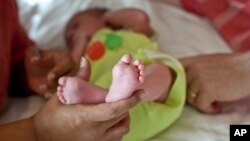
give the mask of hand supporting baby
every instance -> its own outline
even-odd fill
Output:
[[[75,63],[69,53],[65,50],[61,49],[45,50],[41,50],[37,48],[29,48],[26,53],[25,63],[26,69],[26,73],[29,86],[31,90],[38,94],[48,96],[53,95],[56,90],[58,84],[57,81],[61,76],[72,76],[76,74],[78,69],[77,65]]]

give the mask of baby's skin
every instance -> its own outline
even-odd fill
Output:
[[[144,81],[144,75],[143,77],[144,70],[144,66],[141,62],[140,60],[135,60],[132,65],[132,62],[131,64],[132,59],[132,55],[126,54],[120,60],[113,68],[112,72],[112,76],[113,78],[112,83],[109,89],[104,89],[95,85],[91,84],[88,82],[84,80],[79,77],[63,77],[59,79],[59,84],[57,92],[60,101],[65,104],[90,103],[113,102],[128,98],[132,95],[132,93],[138,89],[140,84]]]

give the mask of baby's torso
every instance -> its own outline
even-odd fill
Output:
[[[117,63],[124,54],[131,54],[133,57],[133,59],[141,59],[145,63],[150,62],[144,54],[144,50],[157,50],[158,46],[156,42],[152,41],[147,37],[141,34],[136,33],[132,31],[125,30],[115,31],[108,29],[102,29],[94,35],[92,39],[88,45],[87,50],[85,55],[89,61],[91,66],[91,71],[90,82],[95,84],[104,88],[108,88],[111,83],[112,77],[112,70],[113,66]]]

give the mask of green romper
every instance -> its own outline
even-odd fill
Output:
[[[131,122],[130,129],[129,133],[124,137],[123,141],[143,141],[148,140],[162,131],[171,125],[180,115],[183,109],[185,101],[186,83],[184,70],[182,66],[176,59],[158,51],[158,46],[156,42],[152,41],[147,37],[141,34],[136,33],[132,31],[126,30],[113,31],[113,30],[105,28],[96,33],[93,37],[88,46],[86,53],[86,58],[90,61],[91,69],[90,83],[97,85],[103,88],[109,88],[112,81],[112,69],[114,65],[118,62],[123,55],[128,53],[132,55],[134,59],[139,59],[146,65],[153,62],[158,61],[162,62],[172,69],[175,73],[175,79],[170,89],[168,99],[164,103],[152,102],[142,102],[132,109],[130,111]]]

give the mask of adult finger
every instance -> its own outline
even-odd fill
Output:
[[[71,68],[72,70],[74,66],[73,65],[73,61],[72,63],[71,58],[70,60],[69,58],[64,60],[58,64],[51,70],[50,71],[47,76],[48,81],[54,81],[56,80],[61,76],[67,73],[72,71]]]
[[[116,118],[112,119],[108,121],[103,121],[99,123],[99,126],[106,130],[112,127],[123,120],[123,119],[129,115],[128,111],[127,113],[124,114]]]
[[[194,106],[196,99],[199,94],[200,86],[200,81],[194,78],[196,77],[193,76],[186,76],[191,78],[190,79],[187,83],[187,98],[186,98],[189,104],[193,106]]]
[[[40,49],[39,49],[35,47],[31,47],[27,49],[26,52],[25,57],[26,55],[26,60],[27,58],[29,62],[32,62],[37,61],[41,59],[41,53]]]
[[[198,56],[194,56],[181,58],[178,60],[183,64],[184,68],[186,68],[193,64],[197,63],[198,62],[204,62],[208,61],[212,58],[214,57],[211,55],[196,55]]]
[[[48,54],[47,55],[46,50],[42,50],[34,47],[30,49],[26,52],[26,57],[31,64],[36,65],[48,67],[50,67],[54,65],[54,62],[50,60],[54,59],[52,58],[54,57],[50,54]]]
[[[195,107],[195,106],[196,102],[195,104],[198,95],[199,95],[198,91],[196,92],[195,92],[191,90],[187,90],[187,98],[186,99],[188,103],[189,104],[194,107]]]
[[[32,48],[27,49],[25,56],[26,65],[28,65],[33,71],[34,72],[38,73],[38,74],[43,72],[43,71],[48,69],[49,68],[53,66],[53,62],[49,60],[49,56],[44,55],[44,51],[41,50],[37,48],[34,47]],[[42,67],[42,71],[41,69]]]
[[[196,79],[196,75],[194,71],[195,71],[197,70],[187,69],[186,70],[186,75],[187,91],[187,97],[186,99],[189,104],[193,106],[194,106],[194,102],[199,90],[200,85],[199,80]]]
[[[196,56],[194,57],[190,57],[180,58],[179,60],[184,67],[185,68],[189,66],[190,66],[190,64],[194,62],[196,60]]]
[[[214,96],[210,94],[201,94],[196,96],[198,97],[195,100],[195,104],[196,108],[203,112],[212,114],[216,114],[220,112],[221,112],[221,107],[219,107],[218,103],[217,105],[214,97]]]
[[[78,77],[83,79],[84,80],[88,81],[90,79],[90,75],[89,75],[91,70],[89,62],[88,63],[87,59],[82,57],[80,63],[81,61],[79,69],[76,75]]]
[[[122,139],[123,136],[129,132],[130,118],[128,115],[126,118],[125,118],[116,125],[111,128],[108,130],[107,130],[105,138],[109,139],[113,139],[117,140]]]
[[[48,92],[46,93],[45,93],[44,97],[45,99],[49,99],[54,95],[56,94],[53,92]]]
[[[54,95],[54,91],[55,93],[58,85],[57,81],[46,81],[45,83],[40,85],[39,88],[41,92],[45,94],[45,98],[49,98],[50,96]]]

